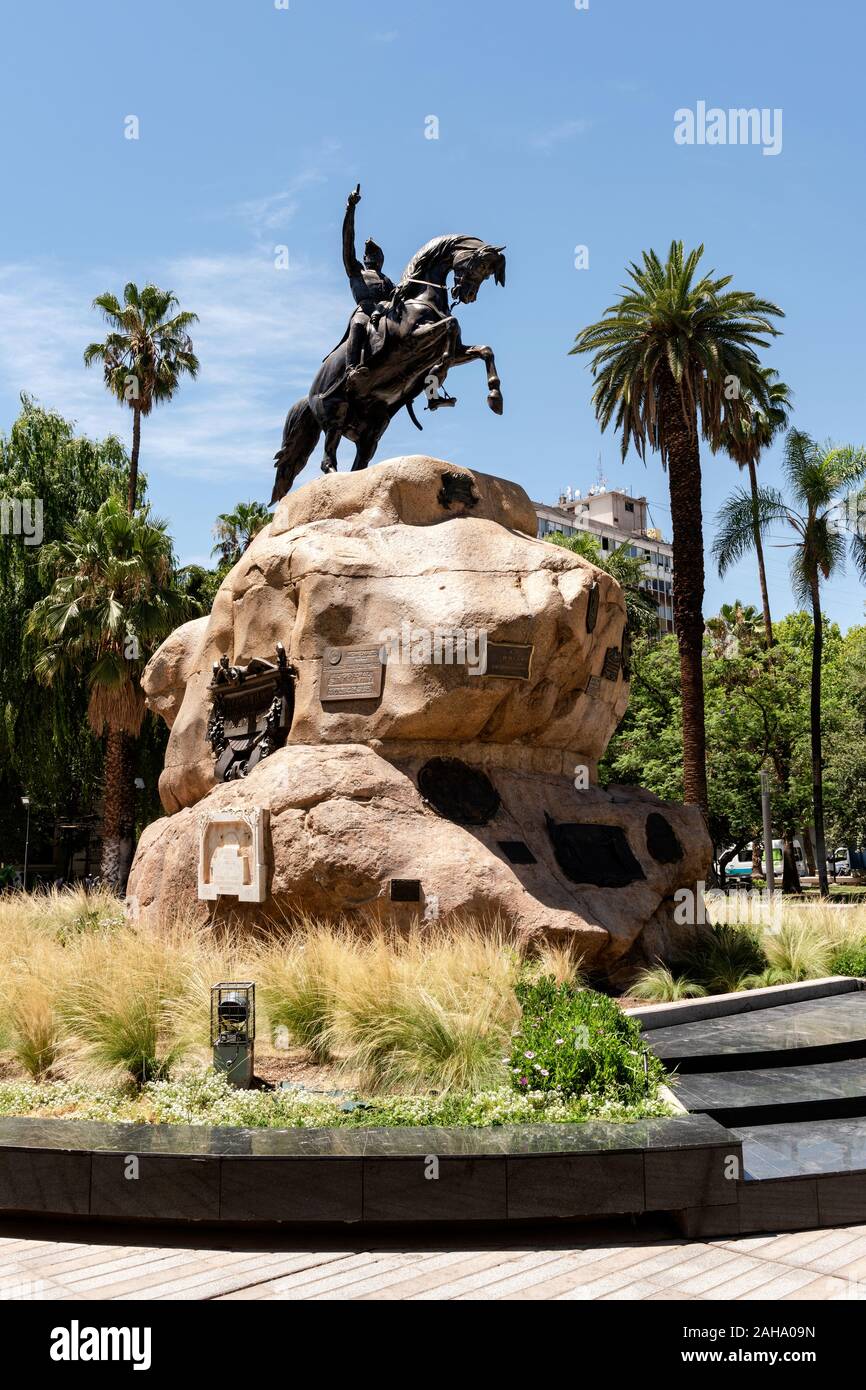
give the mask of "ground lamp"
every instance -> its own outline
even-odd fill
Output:
[[[255,984],[251,982],[223,982],[213,986],[211,992],[211,1038],[215,1070],[224,1074],[231,1085],[240,1088],[247,1088],[252,1084],[254,1063],[255,1012]]]

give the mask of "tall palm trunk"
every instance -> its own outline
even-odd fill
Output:
[[[680,392],[669,372],[662,381],[659,398],[660,421],[667,456],[672,520],[674,626],[679,646],[682,698],[684,802],[698,805],[708,818],[703,669],[702,665],[703,641],[704,553],[702,531],[700,451],[696,420],[687,421]]]
[[[759,519],[758,502],[758,486],[755,460],[749,459],[748,467],[753,506],[754,524],[754,542],[758,565],[760,587],[765,634],[764,643],[767,648],[773,647],[774,642],[763,548]]]
[[[813,805],[815,840],[815,849],[820,893],[823,898],[829,896],[824,824],[821,713],[821,697],[823,638],[822,616],[818,575],[813,574],[811,584],[811,593],[813,613],[813,636],[810,710]]]
[[[139,405],[134,405],[133,410],[133,430],[128,492],[128,510],[131,516],[135,510],[137,499],[138,470],[141,432],[141,410]]]
[[[121,894],[125,890],[130,864],[134,817],[132,813],[134,793],[131,740],[127,734],[109,729],[106,740],[104,767],[104,801],[103,812],[101,874],[104,881]]]

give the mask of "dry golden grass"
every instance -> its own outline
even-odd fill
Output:
[[[27,894],[0,895],[0,960],[6,956],[8,942],[14,942],[23,933],[29,941],[34,933],[63,941],[74,935],[100,927],[121,926],[124,920],[123,905],[114,895],[104,890],[88,894],[82,887],[59,891],[52,890]]]
[[[178,918],[153,933],[123,920],[120,904],[109,896],[72,891],[0,899],[0,966],[10,984],[10,1007],[0,1049],[34,1077],[50,1072],[142,1081],[167,1074],[186,1058],[208,1056],[210,987],[220,979],[254,979],[258,987],[258,1052],[303,1047],[313,1063],[335,1060],[344,1076],[360,1075],[369,1087],[401,1085],[408,1089],[465,1088],[491,1078],[518,1015],[514,988],[522,957],[500,924],[456,921],[402,934],[371,921],[363,931],[298,916],[258,935],[214,931]],[[537,958],[561,978],[573,972],[574,960],[558,948]]]
[[[507,935],[495,927],[491,931],[468,921],[454,921],[403,937],[382,932],[364,941],[355,951],[350,968],[340,973],[333,987],[333,1012],[327,1035],[332,1051],[343,1056],[343,1065],[369,1090],[465,1090],[489,1084],[501,1069],[501,1056],[519,1016],[514,988],[522,960]]]
[[[514,988],[521,971],[554,976],[557,981],[580,981],[581,958],[565,943],[542,943],[529,958],[500,920],[458,918],[400,933],[372,920],[361,929],[299,916],[269,924],[258,934],[208,928],[180,918],[153,932],[124,920],[121,904],[112,895],[72,892],[0,896],[0,966],[8,1003],[0,1023],[2,1063],[32,1076],[84,1074],[141,1081],[208,1058],[210,989],[220,979],[252,979],[258,986],[258,1056],[287,1058],[291,1049],[303,1049],[311,1064],[332,1066],[335,1073],[370,1090],[437,1091],[478,1089],[501,1078],[501,1060],[520,1014]],[[830,972],[834,950],[866,941],[866,905],[838,908],[785,906],[780,931],[760,933],[770,976],[799,979]]]

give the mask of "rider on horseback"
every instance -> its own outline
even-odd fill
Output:
[[[347,382],[357,384],[369,373],[363,364],[370,326],[376,328],[382,313],[395,292],[395,285],[383,271],[384,251],[369,238],[365,245],[363,265],[358,261],[355,250],[355,208],[361,197],[360,183],[348,196],[342,232],[344,265],[357,307],[351,318],[347,332]]]
[[[450,234],[434,237],[411,258],[397,286],[383,273],[383,252],[372,241],[366,243],[363,265],[356,257],[354,244],[355,208],[360,198],[360,184],[349,195],[343,226],[343,261],[357,306],[340,343],[324,358],[307,394],[294,403],[286,416],[281,445],[275,457],[277,472],[271,501],[282,498],[306,464],[323,430],[325,434],[322,471],[330,474],[338,469],[337,451],[344,438],[355,444],[354,472],[368,467],[383,435],[397,412],[405,407],[416,424],[411,405],[424,392],[430,409],[455,403],[443,388],[449,370],[476,360],[485,364],[489,409],[501,415],[503,400],[493,352],[489,346],[464,344],[453,306],[474,303],[481,285],[491,276],[498,285],[505,285],[505,249],[468,235]],[[453,276],[452,301],[449,305],[448,279]]]

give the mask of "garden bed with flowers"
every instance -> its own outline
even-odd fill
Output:
[[[219,937],[183,921],[151,934],[126,921],[116,898],[69,892],[0,898],[0,960],[8,1004],[0,1025],[0,1115],[133,1122],[291,1128],[574,1123],[590,1119],[628,1121],[671,1113],[659,1091],[664,1069],[641,1043],[639,1024],[624,1015],[615,1000],[583,986],[577,961],[565,948],[543,947],[529,955],[494,924],[456,922],[406,939],[375,930],[364,937],[312,921],[289,922],[258,937]],[[208,1014],[211,984],[228,978],[257,980],[256,1082],[251,1090],[235,1090],[210,1067]]]

